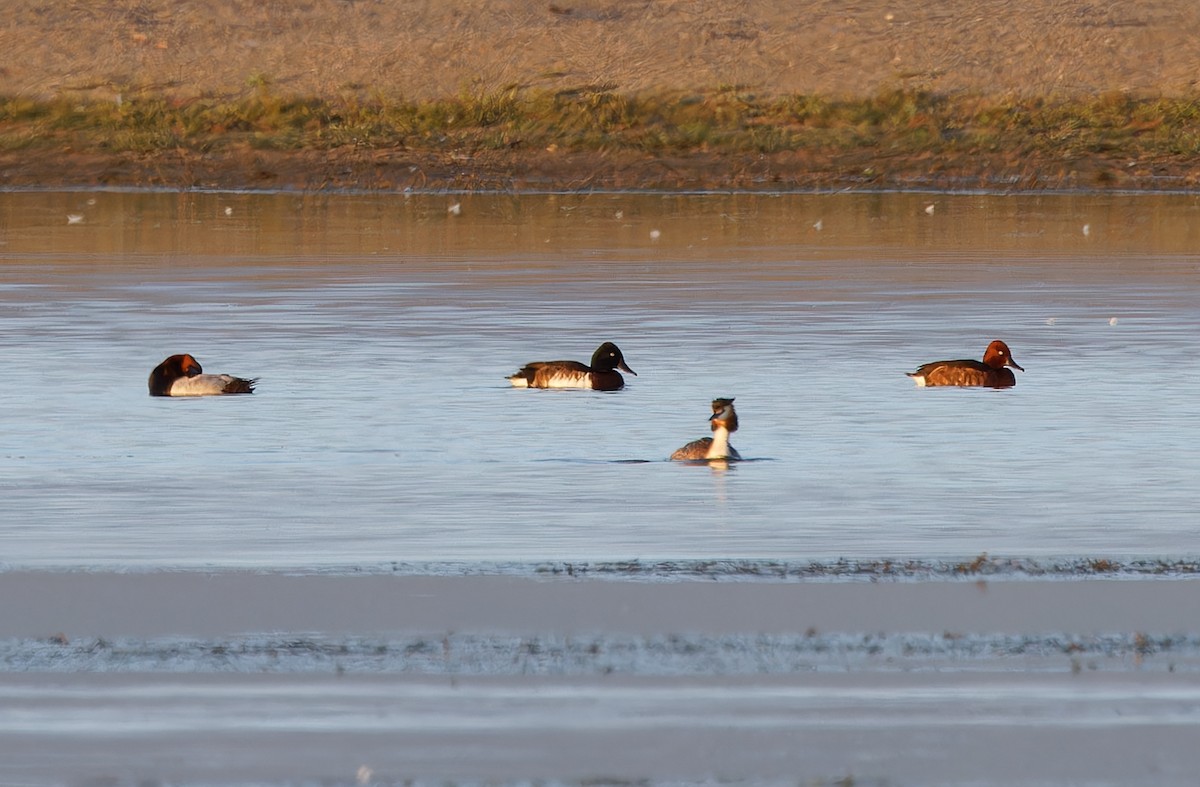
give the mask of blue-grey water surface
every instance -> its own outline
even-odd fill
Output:
[[[7,567],[344,569],[401,562],[757,558],[780,560],[991,555],[1179,557],[1200,555],[1200,365],[1193,352],[1200,316],[1200,198],[1174,195],[959,196],[895,194],[776,196],[399,196],[128,193],[9,193],[0,195],[0,559]],[[618,393],[511,390],[503,377],[531,359],[587,358],[605,339],[617,342],[637,375]],[[1004,338],[1025,370],[1011,390],[917,389],[904,373],[930,360],[979,356],[993,338]],[[254,396],[177,400],[148,397],[145,377],[166,355],[190,351],[208,370],[262,378]],[[735,395],[742,426],[732,441],[747,460],[724,469],[664,462],[673,449],[706,433],[710,398]]]

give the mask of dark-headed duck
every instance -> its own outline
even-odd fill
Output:
[[[553,361],[529,363],[507,378],[514,387],[527,388],[580,388],[607,391],[620,390],[624,385],[624,380],[618,369],[636,375],[626,364],[620,349],[613,342],[605,342],[593,354],[590,366],[576,361]]]
[[[151,372],[148,382],[150,396],[172,396],[177,397],[234,394],[248,394],[253,392],[257,379],[246,379],[224,374],[204,374],[201,366],[191,354],[176,354],[167,358]]]
[[[1015,376],[1009,367],[1024,371],[1012,358],[1009,348],[1003,341],[995,340],[988,345],[982,361],[968,360],[941,361],[923,364],[914,372],[906,374],[914,379],[918,387],[933,386],[974,386],[999,388],[1015,386],[1016,382]]]
[[[734,398],[720,398],[712,400],[712,414],[710,420],[712,436],[699,439],[689,443],[671,454],[670,460],[700,460],[741,459],[740,455],[729,443],[729,435],[738,430],[738,418],[733,405]]]

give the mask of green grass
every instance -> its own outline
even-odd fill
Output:
[[[34,100],[18,97],[0,98],[0,151],[69,145],[74,150],[150,152],[179,149],[209,151],[239,145],[272,150],[325,150],[349,145],[371,149],[399,148],[464,152],[493,149],[623,150],[657,154],[704,152],[772,153],[804,149],[838,152],[873,149],[898,154],[1000,152],[1064,159],[1093,155],[1116,157],[1193,156],[1200,152],[1200,99],[1141,99],[1119,94],[1072,100],[1007,100],[898,90],[856,100],[837,100],[820,96],[761,97],[734,87],[687,95],[625,95],[599,85],[549,93],[512,90],[419,102],[390,97],[323,99],[288,96],[275,92],[269,80],[257,79],[244,97],[232,101],[210,98],[181,101],[153,95],[114,101]]]

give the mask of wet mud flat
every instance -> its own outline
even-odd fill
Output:
[[[231,572],[65,573],[12,571],[0,574],[0,590],[11,602],[0,613],[0,772],[21,783],[495,783],[733,783],[982,784],[1187,784],[1200,763],[1193,741],[1200,721],[1200,618],[1194,578],[821,581],[644,581],[504,576],[287,575]]]

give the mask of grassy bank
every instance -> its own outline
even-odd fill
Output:
[[[1200,99],[1142,99],[1120,94],[1072,100],[1004,100],[900,90],[855,100],[837,100],[816,96],[762,98],[733,88],[683,95],[628,96],[596,86],[556,92],[513,91],[418,102],[391,98],[326,100],[283,95],[264,82],[237,100],[178,100],[142,95],[117,101],[30,100],[13,96],[0,100],[0,155],[40,159],[56,153],[97,157],[221,156],[269,153],[274,157],[352,151],[351,157],[381,152],[414,154],[499,169],[538,157],[549,172],[548,157],[576,154],[593,161],[606,156],[622,160],[703,160],[710,177],[721,181],[722,160],[744,171],[748,157],[780,161],[790,154],[803,154],[794,166],[889,187],[894,179],[920,180],[923,171],[936,187],[939,173],[969,173],[970,181],[1054,180],[1054,171],[1085,172],[1082,188],[1127,185],[1132,171],[1169,180],[1174,187],[1190,184],[1190,161],[1200,153]]]

